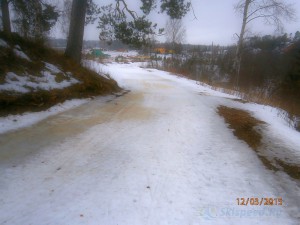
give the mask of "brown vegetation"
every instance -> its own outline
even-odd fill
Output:
[[[180,74],[188,78],[210,85],[213,89],[236,95],[244,100],[268,105],[282,109],[283,116],[292,121],[291,125],[300,132],[300,32],[296,32],[293,39],[287,35],[277,36],[266,35],[262,37],[256,36],[248,38],[243,49],[242,59],[239,70],[239,76],[235,73],[234,69],[236,54],[236,46],[223,47],[219,46],[184,46],[187,50],[186,53],[178,54],[171,58],[163,58],[160,64],[151,63],[151,65],[176,74]]]
[[[234,129],[233,130],[234,135],[238,137],[240,139],[246,142],[252,149],[257,150],[260,145],[261,145],[261,141],[262,137],[260,133],[255,130],[255,127],[263,123],[263,122],[258,120],[253,117],[247,112],[239,109],[231,108],[225,106],[221,106],[219,107],[218,108],[218,113],[223,117],[224,117],[226,123],[228,123],[230,128]]]
[[[244,141],[257,153],[257,155],[265,167],[273,171],[283,170],[285,172],[290,176],[295,179],[300,179],[300,166],[291,164],[286,162],[282,159],[277,159],[279,158],[272,159],[268,157],[261,153],[262,141],[262,136],[263,134],[256,129],[256,127],[265,123],[259,120],[258,120],[250,115],[250,113],[243,110],[228,107],[224,106],[218,106],[218,114],[224,118],[226,123],[230,125],[228,126],[232,129],[235,136]]]
[[[27,111],[38,111],[43,110],[63,101],[74,98],[83,98],[108,94],[121,90],[113,79],[107,79],[92,71],[69,59],[67,59],[60,53],[46,47],[42,44],[26,40],[15,34],[8,36],[0,32],[0,37],[12,46],[19,45],[26,53],[32,61],[32,63],[17,57],[13,54],[11,49],[7,48],[1,48],[0,61],[0,72],[1,76],[0,83],[4,83],[4,75],[8,72],[14,72],[21,75],[25,72],[38,75],[44,66],[43,62],[47,62],[57,66],[63,71],[71,72],[74,78],[81,82],[63,89],[54,89],[50,91],[41,90],[23,94],[18,94],[7,92],[0,93],[0,116],[11,114],[21,113]],[[56,79],[60,80],[64,79],[59,73]]]

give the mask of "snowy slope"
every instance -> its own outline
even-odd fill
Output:
[[[21,75],[18,75],[13,72],[8,72],[5,76],[5,82],[2,84],[0,84],[0,92],[9,91],[15,93],[28,93],[34,91],[41,90],[62,89],[70,86],[74,84],[79,83],[79,81],[73,77],[72,78],[72,73],[69,72],[65,73],[52,64],[44,62],[45,66],[45,70],[41,71],[41,72],[37,77],[36,73],[34,76],[26,73]],[[57,83],[56,79],[56,74],[63,74],[66,79]]]
[[[17,132],[1,135],[0,168],[0,224],[91,224],[148,225],[241,224],[299,224],[299,206],[292,200],[297,198],[298,182],[287,179],[288,192],[274,173],[266,169],[252,150],[243,142],[236,138],[215,110],[221,104],[232,105],[250,110],[257,116],[265,116],[275,134],[282,128],[294,135],[290,137],[297,148],[299,144],[299,134],[293,132],[284,122],[263,114],[273,115],[271,111],[261,106],[236,103],[230,100],[231,96],[213,91],[188,80],[172,76],[165,72],[137,67],[140,64],[110,64],[100,69],[110,73],[122,87],[132,90],[129,94],[104,104],[95,99],[82,106],[50,118],[31,127]],[[273,198],[282,197],[284,202],[283,206],[237,206],[237,198],[245,197]]]
[[[11,94],[17,95],[21,93],[25,93],[34,92],[39,90],[43,90],[62,89],[68,87],[72,85],[81,82],[74,78],[72,72],[65,72],[60,69],[55,65],[51,64],[47,62],[41,62],[44,64],[44,68],[40,71],[36,71],[32,74],[30,74],[26,71],[31,71],[34,64],[24,64],[23,72],[18,71],[18,75],[14,70],[17,68],[10,68],[14,71],[9,70],[6,74],[3,74],[5,80],[0,83],[0,93],[7,92]],[[25,53],[19,45],[11,47],[7,42],[0,38],[0,47],[4,49],[10,49],[17,59],[19,58],[29,62],[33,63],[29,56]],[[27,70],[24,69],[27,67]]]

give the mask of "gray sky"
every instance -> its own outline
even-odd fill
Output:
[[[184,19],[184,24],[186,27],[186,43],[195,44],[210,44],[213,42],[216,44],[226,45],[236,43],[236,38],[235,33],[239,33],[242,19],[241,16],[234,11],[234,4],[238,2],[238,0],[192,0],[194,10],[197,20],[193,18],[195,17],[191,11]],[[298,21],[285,23],[285,33],[294,33],[298,30],[300,30],[300,0],[286,0],[286,2],[294,4]],[[250,23],[249,26],[251,33],[260,35],[269,34],[275,34],[274,32],[275,28],[264,24],[261,20],[257,20]],[[85,30],[85,39],[90,40],[97,40],[98,38],[99,30],[95,28],[96,26],[89,25]],[[160,28],[164,26],[168,17],[163,15],[159,15],[152,13],[151,18],[154,22],[158,23]],[[128,0],[129,4],[133,8],[137,8],[137,2],[141,2],[138,0]],[[101,0],[95,0],[100,3],[104,1]],[[160,41],[164,41],[164,38],[161,38]]]

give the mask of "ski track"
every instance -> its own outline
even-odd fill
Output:
[[[279,197],[290,198],[272,172],[266,169],[259,160],[256,154],[243,142],[237,139],[215,111],[219,104],[231,104],[225,95],[213,92],[206,95],[199,95],[199,90],[185,85],[185,82],[176,82],[167,76],[157,75],[155,70],[146,70],[133,65],[114,65],[104,67],[124,88],[132,90],[127,94],[105,104],[96,99],[78,107],[51,117],[32,126],[18,131],[0,135],[1,150],[0,165],[0,224],[24,225],[59,224],[150,225],[243,224],[299,224],[299,217],[294,212],[300,209],[296,205],[272,206],[237,206],[236,199],[244,197]],[[236,214],[229,214],[232,209]],[[22,156],[17,156],[20,151]]]

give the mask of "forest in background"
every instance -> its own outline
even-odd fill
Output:
[[[234,67],[236,50],[236,46],[220,46],[216,45],[206,46],[180,45],[180,51],[170,57],[158,56],[162,63],[156,63],[157,59],[154,55],[150,66],[176,73],[201,82],[205,83],[229,93],[234,93],[246,100],[270,105],[284,109],[287,113],[286,116],[293,120],[297,129],[300,129],[299,124],[297,125],[300,115],[300,33],[298,30],[295,34],[278,36],[267,35],[250,37],[245,40],[240,70],[239,79],[237,79]],[[160,45],[158,47],[167,47],[171,45]]]

